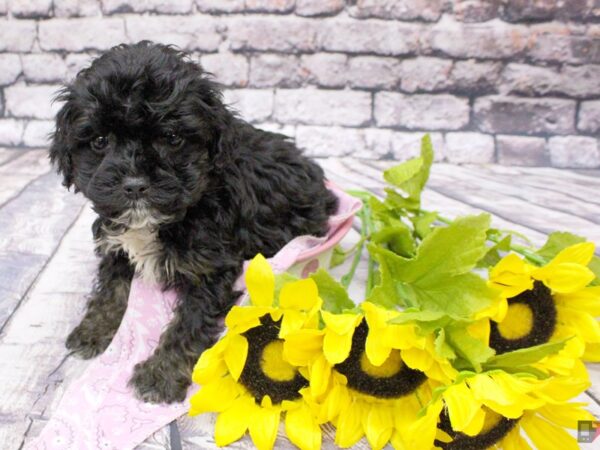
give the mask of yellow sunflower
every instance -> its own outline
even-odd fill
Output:
[[[600,343],[600,326],[596,318],[600,313],[600,287],[587,286],[596,276],[587,266],[594,254],[594,244],[587,242],[574,245],[563,250],[545,266],[539,267],[531,265],[515,254],[510,254],[503,258],[490,272],[490,284],[501,290],[507,302],[507,309],[502,320],[491,322],[490,345],[499,354],[519,349],[574,337],[566,342],[565,347],[558,355],[545,358],[544,365],[554,372],[567,375],[573,368],[574,361],[585,353],[591,357],[597,356]]]
[[[372,448],[381,449],[391,440],[396,447],[408,445],[403,436],[408,426],[416,420],[418,411],[431,399],[432,389],[440,384],[435,377],[453,379],[446,374],[455,376],[456,372],[449,363],[434,353],[433,342],[428,336],[420,336],[416,325],[411,323],[401,324],[390,324],[401,312],[388,310],[365,301],[358,309],[339,314],[322,311],[323,328],[304,328],[288,334],[284,341],[284,354],[289,361],[299,365],[305,365],[309,376],[313,407],[317,411],[320,423],[331,422],[336,426],[335,443],[342,448],[350,447],[365,435]],[[434,374],[434,378],[428,379],[428,373]]]
[[[430,448],[434,446],[445,450],[501,448],[510,449],[531,449],[521,434],[525,433],[537,448],[578,449],[577,441],[564,429],[577,429],[578,420],[594,420],[593,416],[582,408],[585,404],[569,403],[572,398],[579,394],[589,386],[588,382],[561,377],[554,377],[544,380],[539,380],[533,377],[517,376],[500,371],[493,371],[487,373],[473,374],[446,388],[428,408],[424,416],[418,419],[409,431],[410,437],[414,440],[421,438],[418,448]]]
[[[316,285],[311,279],[290,282],[282,286],[277,303],[275,296],[275,278],[270,266],[263,256],[259,255],[251,261],[246,274],[246,284],[250,297],[251,305],[234,307],[226,318],[227,334],[213,347],[203,353],[194,369],[193,380],[202,387],[191,399],[190,416],[212,411],[218,413],[215,428],[215,442],[222,447],[238,440],[248,431],[256,447],[261,450],[273,449],[282,412],[285,412],[285,422],[286,432],[290,440],[301,449],[313,450],[319,449],[321,444],[321,431],[315,415],[303,397],[308,382],[298,369],[283,358],[283,336],[301,327],[318,323],[318,313],[321,303]]]

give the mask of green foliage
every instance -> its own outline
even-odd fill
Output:
[[[560,341],[552,342],[532,347],[517,350],[494,356],[485,362],[484,367],[486,370],[501,369],[505,370],[508,369],[521,369],[531,364],[538,362],[543,358],[550,355],[555,354],[561,350],[568,339]]]
[[[354,308],[355,306],[354,302],[350,299],[348,293],[344,287],[339,283],[324,269],[320,269],[309,277],[314,280],[317,285],[320,297],[323,301],[323,308],[328,311],[334,313],[340,313],[346,310]]]

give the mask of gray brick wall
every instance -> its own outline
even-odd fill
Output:
[[[70,79],[98,53],[120,43],[148,39],[177,45],[188,51],[224,85],[226,99],[248,120],[261,127],[290,135],[313,157],[352,155],[367,158],[405,158],[415,153],[422,132],[431,132],[438,151],[438,159],[456,163],[484,163],[581,168],[600,167],[600,0],[114,0],[0,0],[0,147],[45,147],[57,107],[50,100],[62,82]]]

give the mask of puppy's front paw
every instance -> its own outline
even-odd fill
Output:
[[[104,352],[112,340],[112,335],[108,336],[96,328],[88,326],[86,323],[82,323],[71,332],[66,341],[66,348],[72,351],[72,353],[84,359],[90,359]]]
[[[191,383],[189,375],[184,375],[178,366],[177,362],[171,357],[154,355],[145,361],[135,366],[133,375],[129,382],[137,397],[141,400],[152,403],[168,403],[181,402],[186,398],[187,389]]]

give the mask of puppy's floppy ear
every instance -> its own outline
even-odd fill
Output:
[[[53,134],[49,154],[51,161],[57,168],[57,172],[63,175],[63,185],[68,188],[73,184],[73,167],[71,155],[71,146],[69,136],[69,130],[72,124],[74,109],[72,103],[69,99],[69,92],[66,88],[57,96],[56,100],[66,102],[57,113],[55,121],[55,130]]]

